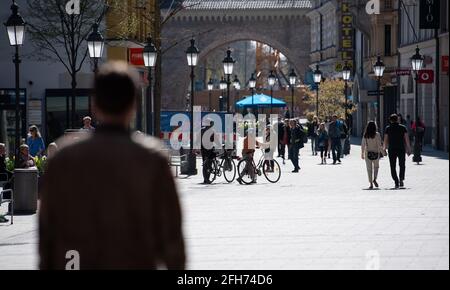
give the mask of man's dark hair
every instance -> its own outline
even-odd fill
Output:
[[[390,122],[393,123],[397,123],[398,121],[398,115],[396,114],[392,114],[390,117]]]
[[[124,62],[111,62],[102,66],[96,75],[94,81],[94,102],[97,108],[104,113],[111,115],[120,115],[128,111],[135,103],[138,93],[138,80],[139,80],[137,72]]]

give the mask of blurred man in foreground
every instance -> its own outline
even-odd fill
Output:
[[[95,107],[96,117],[102,124],[95,132],[73,144],[62,148],[49,162],[41,194],[40,223],[40,269],[53,269],[78,268],[68,259],[78,252],[80,269],[154,269],[158,268],[181,269],[185,267],[184,243],[181,226],[181,212],[175,184],[166,159],[160,153],[157,141],[141,136],[132,135],[127,128],[133,117],[138,89],[137,85],[138,77],[135,71],[128,67],[126,63],[115,62],[104,65],[95,77],[93,102]]]

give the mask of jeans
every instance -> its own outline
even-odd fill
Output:
[[[341,139],[339,138],[332,138],[331,141],[331,149],[333,157],[333,161],[335,162],[341,159],[340,155],[341,157],[342,148]]]
[[[406,165],[405,166],[406,158],[406,152],[403,150],[389,150],[389,158],[392,178],[397,186],[398,185],[400,181],[404,181],[405,177]],[[396,167],[397,163],[397,159],[399,160],[400,172],[400,176],[397,175],[397,171]]]
[[[300,169],[299,162],[299,155],[300,145],[298,144],[292,144],[289,148],[289,157],[294,167],[294,170],[298,170]]]
[[[313,155],[317,154],[317,137],[313,136],[309,137],[311,141],[311,147]]]

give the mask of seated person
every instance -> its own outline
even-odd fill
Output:
[[[22,144],[20,147],[19,167],[19,168],[24,169],[26,169],[37,166],[32,156],[30,155],[29,150],[29,146],[25,144]]]
[[[11,172],[7,170],[6,157],[7,159],[6,152],[6,148],[5,144],[1,143],[0,144],[0,182],[3,181],[9,181],[12,176],[12,172]]]

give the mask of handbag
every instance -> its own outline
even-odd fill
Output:
[[[381,155],[377,152],[374,152],[368,151],[367,154],[368,159],[372,161],[378,160],[380,156]],[[366,138],[366,148],[368,148],[368,142]]]

